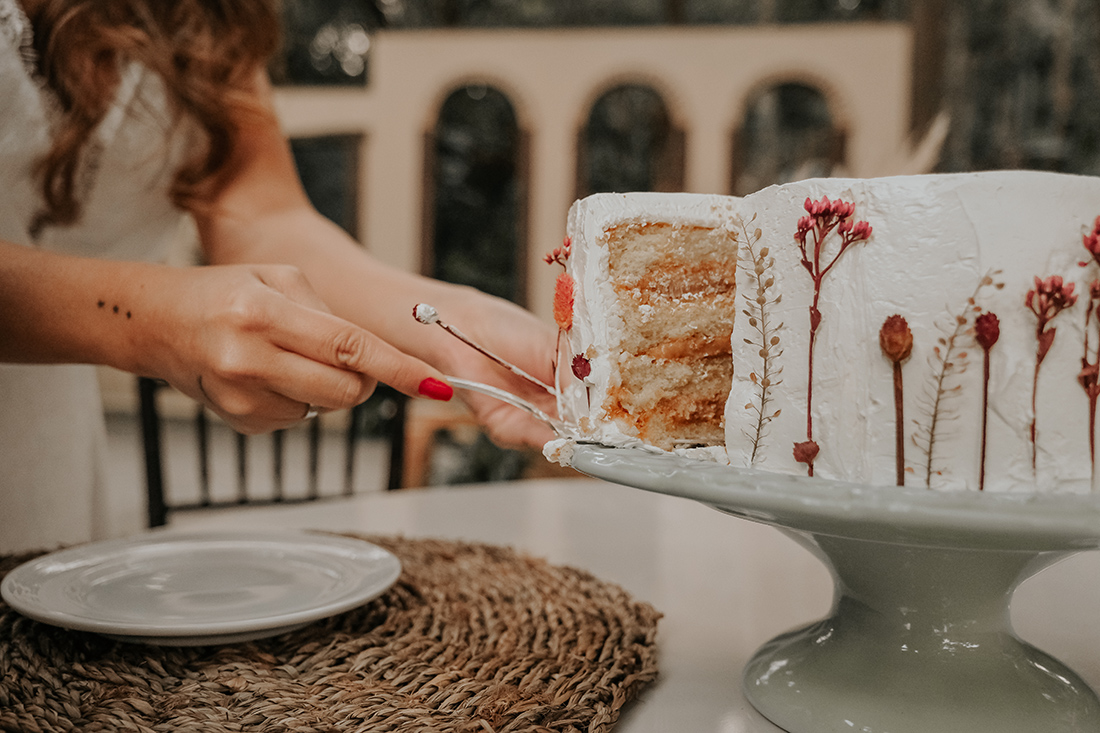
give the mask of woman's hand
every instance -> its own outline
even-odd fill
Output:
[[[415,323],[412,318],[412,306],[423,301],[439,306],[441,314],[504,358],[551,384],[555,331],[527,312],[502,300],[400,271],[376,261],[335,225],[321,217],[310,204],[300,184],[289,148],[272,109],[270,84],[262,74],[257,78],[255,111],[240,118],[227,171],[208,206],[198,206],[193,212],[207,260],[216,263],[283,263],[297,265],[333,312],[367,329],[394,347],[392,353],[413,355],[405,358],[423,368],[425,361],[453,375],[493,384],[533,401],[552,414],[555,401],[546,392],[513,375],[451,337]],[[462,394],[495,441],[504,445],[542,445],[553,433],[527,413],[487,397]],[[377,370],[369,373],[408,395],[412,381],[400,373],[396,383]],[[417,376],[427,378],[428,374],[418,370]]]
[[[153,344],[148,365],[138,371],[160,377],[207,406],[242,433],[268,432],[298,422],[313,408],[323,411],[350,408],[368,398],[380,380],[411,396],[450,397],[450,387],[443,382],[442,374],[420,361],[401,352],[369,332],[332,314],[296,268],[276,265],[242,265],[163,270],[164,280],[149,311],[134,308],[133,325],[146,333]]]

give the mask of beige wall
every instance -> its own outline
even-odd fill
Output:
[[[439,108],[449,93],[468,83],[490,84],[508,95],[531,142],[531,179],[529,183],[529,298],[534,311],[549,315],[553,273],[540,258],[560,242],[575,185],[575,141],[593,102],[608,88],[627,81],[644,82],[663,94],[676,124],[686,131],[686,190],[698,192],[727,192],[731,137],[753,92],[764,85],[791,80],[809,81],[826,94],[835,120],[848,130],[848,174],[862,176],[889,174],[907,143],[911,73],[911,35],[908,26],[895,24],[840,25],[731,28],[529,30],[397,31],[378,33],[371,51],[371,84],[363,89],[279,89],[277,103],[287,133],[294,136],[361,132],[367,136],[363,150],[360,217],[363,242],[383,260],[413,271],[420,266],[424,135],[434,127]]]

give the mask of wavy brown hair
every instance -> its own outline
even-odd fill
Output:
[[[279,46],[279,19],[272,0],[38,0],[30,6],[39,70],[60,102],[62,117],[52,136],[52,146],[39,165],[45,209],[37,224],[72,224],[82,212],[76,181],[88,140],[115,100],[122,63],[136,61],[158,75],[163,82],[176,122],[196,123],[202,142],[190,148],[176,172],[171,188],[171,199],[180,207],[195,203],[217,185],[229,159],[239,114],[252,106],[250,92],[256,73]]]

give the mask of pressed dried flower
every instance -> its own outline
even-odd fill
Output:
[[[967,353],[962,347],[967,336],[973,336],[973,329],[968,328],[970,315],[981,310],[976,306],[980,293],[987,287],[1002,289],[1003,283],[995,279],[1001,274],[1001,270],[994,270],[981,277],[974,291],[957,313],[949,313],[948,318],[936,324],[944,335],[937,339],[938,346],[933,347],[928,363],[932,368],[932,378],[927,387],[927,391],[920,403],[925,412],[926,424],[916,421],[916,431],[913,438],[914,442],[925,455],[925,474],[926,486],[931,488],[932,477],[943,473],[934,469],[935,450],[941,429],[948,417],[948,400],[959,392],[961,384],[950,386],[952,378],[965,372],[968,366]]]
[[[572,242],[570,237],[566,236],[561,247],[555,248],[551,253],[546,255],[543,259],[548,264],[559,264],[564,267],[571,254],[571,250]]]
[[[573,322],[574,290],[574,279],[566,273],[560,273],[556,280],[553,307],[553,316],[556,323],[562,331],[568,332],[572,328]]]
[[[559,335],[555,347],[554,363],[555,367],[555,379],[558,379],[559,373],[557,366],[559,364],[562,334],[571,330],[573,318],[574,292],[574,282],[568,274],[563,272],[558,277],[555,284],[555,290],[552,308],[554,318],[559,328]],[[547,264],[558,264],[565,268],[571,253],[572,242],[570,236],[565,236],[562,245],[543,258]]]
[[[778,333],[783,327],[783,323],[776,324],[771,315],[771,307],[780,301],[780,297],[770,294],[776,280],[769,274],[776,260],[769,256],[769,247],[757,247],[763,233],[758,227],[750,234],[743,219],[740,223],[741,233],[736,238],[742,246],[739,251],[740,257],[744,262],[743,270],[749,274],[755,298],[751,292],[742,295],[748,307],[741,312],[748,317],[748,324],[755,332],[753,339],[745,339],[746,343],[756,347],[760,360],[760,376],[755,372],[750,373],[749,378],[755,388],[754,400],[745,405],[745,409],[754,413],[754,425],[750,431],[743,431],[751,444],[750,465],[756,462],[766,436],[768,423],[780,414],[780,410],[771,411],[772,389],[783,382],[778,378],[782,371],[782,366],[777,363],[782,351],[779,347],[781,340]]]
[[[901,364],[910,357],[913,345],[913,336],[905,318],[896,314],[888,317],[884,322],[879,335],[880,347],[887,359],[892,363],[895,411],[895,446],[896,482],[898,486],[904,486],[905,481],[904,424],[904,402],[902,368]]]
[[[1037,276],[1034,278],[1035,288],[1028,291],[1024,303],[1037,317],[1036,333],[1037,345],[1032,394],[1032,419],[1030,427],[1031,454],[1033,474],[1037,466],[1037,420],[1036,416],[1038,379],[1041,365],[1053,344],[1057,328],[1049,325],[1061,312],[1075,304],[1077,297],[1074,293],[1075,283],[1065,283],[1059,275],[1052,275],[1043,280]]]
[[[896,364],[904,361],[910,357],[913,345],[913,336],[905,318],[896,314],[888,317],[884,322],[880,330],[880,346],[884,354],[891,362]]]
[[[993,312],[984,312],[975,318],[974,331],[975,340],[983,351],[983,373],[982,416],[980,450],[979,491],[984,490],[986,456],[987,450],[988,400],[990,375],[991,371],[990,358],[990,351],[999,339],[999,319]]]
[[[806,464],[812,468],[813,463],[817,456],[820,450],[819,445],[811,439],[800,443],[795,443],[793,449],[793,456],[795,461]]]
[[[584,355],[578,354],[573,357],[571,364],[571,369],[575,377],[582,381],[591,375],[591,362]]]
[[[1093,228],[1090,232],[1083,234],[1083,244],[1085,248],[1093,257],[1096,262],[1100,264],[1100,216],[1098,216],[1094,223]]]
[[[1094,478],[1096,467],[1096,428],[1095,428],[1098,398],[1100,398],[1100,343],[1098,343],[1095,355],[1090,345],[1090,339],[1093,328],[1092,323],[1094,314],[1097,315],[1097,325],[1100,326],[1100,278],[1091,283],[1089,291],[1089,303],[1086,311],[1084,331],[1084,350],[1082,358],[1082,367],[1077,379],[1085,391],[1089,405],[1089,430],[1090,464]],[[1100,241],[1100,217],[1097,221],[1098,239]],[[1097,340],[1100,341],[1100,333]]]
[[[974,330],[975,340],[984,351],[989,351],[999,338],[999,319],[993,312],[984,312],[975,319]]]
[[[808,214],[799,219],[794,237],[801,251],[801,263],[813,279],[814,291],[812,303],[809,309],[810,331],[808,354],[807,423],[807,442],[813,443],[813,383],[816,336],[822,317],[819,306],[822,283],[825,277],[847,249],[853,244],[869,239],[873,228],[865,221],[853,223],[850,219],[855,211],[855,204],[839,200],[831,201],[827,196],[815,201],[808,197],[803,205]],[[822,263],[825,241],[834,231],[840,236],[839,250],[827,264]],[[808,475],[813,476],[813,459],[807,461]],[[807,240],[812,233],[812,249],[808,249]]]

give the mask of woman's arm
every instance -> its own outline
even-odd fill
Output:
[[[31,363],[86,363],[108,365],[133,373],[162,378],[195,399],[206,404],[243,432],[264,432],[300,421],[309,405],[336,410],[353,406],[368,396],[378,378],[411,395],[419,394],[425,379],[441,380],[442,373],[405,355],[367,331],[332,315],[294,267],[263,265],[199,268],[178,268],[140,263],[105,261],[61,255],[0,242],[0,361]]]
[[[510,303],[467,288],[447,284],[391,268],[372,257],[340,229],[312,209],[301,187],[288,146],[271,110],[267,81],[261,81],[257,91],[264,112],[245,117],[232,161],[230,178],[211,205],[195,212],[205,252],[211,262],[287,263],[296,266],[335,314],[365,328],[406,353],[429,363],[448,374],[494,383],[552,410],[552,399],[545,392],[517,378],[436,327],[421,326],[412,319],[412,306],[423,301],[437,307],[443,319],[456,325],[471,337],[546,382],[551,384],[555,330],[526,311]],[[552,436],[548,429],[520,411],[491,399],[464,395],[497,443],[540,445]]]

